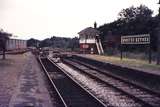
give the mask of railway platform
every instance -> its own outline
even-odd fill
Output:
[[[43,72],[40,68],[36,59],[30,52],[28,52],[24,54],[12,55],[7,55],[7,58],[5,62],[0,61],[1,64],[0,65],[1,76],[0,85],[2,85],[0,91],[0,107],[51,107],[53,106],[51,100],[49,93],[48,89],[47,91],[47,86],[45,85],[45,81]]]
[[[26,58],[25,54],[23,55],[24,54],[21,54],[17,55],[6,55],[6,60],[2,60],[0,56],[0,107],[8,107],[9,105],[10,100],[12,96],[14,93],[14,91],[17,86],[19,76],[26,61],[27,56]]]
[[[140,72],[147,73],[147,74],[151,74],[155,75],[160,76],[160,66],[159,66],[155,64],[148,64],[148,62],[143,62],[137,61],[133,59],[129,60],[125,59],[121,61],[120,58],[110,58],[105,56],[99,55],[83,54],[77,54],[77,56],[78,56],[91,59],[106,63],[108,63],[112,65],[118,66],[122,68],[124,68],[136,70]]]
[[[137,85],[144,87],[150,90],[152,90],[158,94],[160,93],[160,73],[160,66],[152,64],[147,64],[147,62],[144,63],[140,62],[140,63],[133,59],[134,60],[125,61],[126,59],[122,61],[121,62],[120,58],[118,59],[119,58],[113,60],[112,58],[111,60],[109,56],[107,59],[107,56],[91,55],[83,55],[79,54],[81,55],[73,55],[72,58],[82,62],[86,64],[84,65],[90,65],[96,69],[100,69],[101,70],[112,74],[113,75],[117,76]],[[134,62],[135,61],[137,62]]]

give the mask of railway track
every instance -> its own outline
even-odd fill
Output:
[[[95,67],[83,62],[73,59],[63,59],[63,61],[64,63],[69,65],[75,69],[78,70],[86,75],[87,75],[92,78],[97,79],[95,80],[102,82],[100,83],[106,84],[111,87],[135,100],[137,102],[142,106],[145,107],[160,107],[160,98],[159,94],[156,93],[152,91],[137,85],[129,82],[129,81],[121,79],[121,78],[116,77],[116,76],[109,73],[104,72],[101,70]]]
[[[41,64],[44,70],[48,77],[54,88],[58,94],[58,98],[61,100],[59,105],[65,107],[105,107],[106,105],[104,104],[89,92],[86,90],[71,77],[65,73],[65,71],[59,67],[49,59],[47,58],[39,58]]]

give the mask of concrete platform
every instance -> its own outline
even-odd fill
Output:
[[[28,53],[27,56],[26,62],[21,73],[20,74],[18,81],[18,84],[10,101],[9,106],[10,107],[52,107],[52,104],[50,96],[45,84],[43,71],[40,69],[37,61],[34,56],[30,53]]]

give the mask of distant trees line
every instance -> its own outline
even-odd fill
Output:
[[[41,41],[34,39],[33,38],[28,40],[27,42],[27,46],[29,47],[31,46],[38,47],[36,46],[41,47],[46,47],[59,48],[66,49],[75,50],[79,48],[79,39],[77,37],[71,38],[59,37],[53,36],[53,37],[45,39]]]
[[[139,7],[133,7],[133,6],[122,10],[118,15],[118,19],[110,23],[105,24],[99,27],[98,30],[102,33],[100,34],[102,42],[104,42],[106,40],[107,36],[111,35],[112,36],[111,39],[114,38],[120,38],[121,35],[128,35],[145,34],[151,34],[151,46],[153,51],[157,51],[158,42],[157,40],[158,36],[157,33],[157,29],[159,21],[159,16],[157,15],[153,17],[153,11],[144,5],[140,5]],[[136,50],[144,50],[144,48],[145,47],[141,46]],[[126,50],[132,50],[136,47],[134,46],[131,47],[133,48],[129,48]],[[120,43],[119,44],[120,40],[117,41],[118,47]]]

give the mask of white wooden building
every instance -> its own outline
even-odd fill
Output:
[[[81,52],[86,53],[97,54],[95,53],[102,54],[103,54],[103,50],[100,38],[99,37],[100,32],[96,29],[91,27],[87,27],[89,28],[86,28],[78,33],[79,34],[79,38],[80,50]]]

